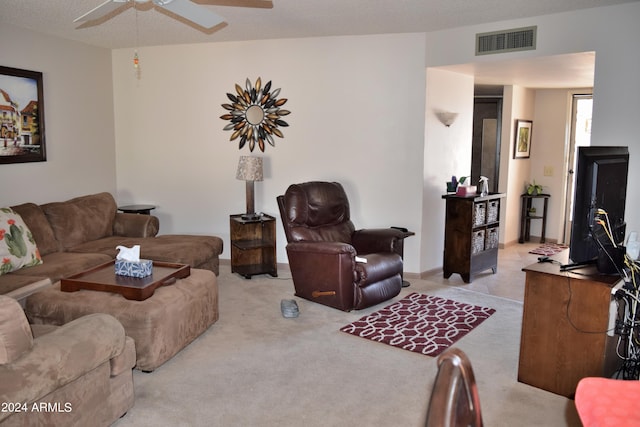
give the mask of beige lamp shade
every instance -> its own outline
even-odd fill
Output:
[[[261,157],[249,156],[241,156],[239,160],[236,176],[236,179],[247,181],[263,181],[263,163]]]
[[[263,181],[263,163],[261,157],[249,156],[241,156],[239,160],[238,167],[236,175],[236,179],[242,180],[246,181],[246,213],[242,218],[250,220],[258,218],[260,216],[255,214],[255,210],[254,181]]]

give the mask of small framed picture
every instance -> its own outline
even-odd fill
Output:
[[[0,66],[0,164],[33,162],[46,161],[44,121],[43,76],[41,72],[18,69]]]
[[[517,120],[514,149],[514,159],[525,158],[529,158],[530,154],[532,139],[532,121],[528,120]]]

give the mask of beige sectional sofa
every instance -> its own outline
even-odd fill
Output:
[[[154,216],[118,212],[115,200],[108,192],[40,205],[27,203],[0,209],[0,286],[0,402],[11,406],[0,408],[0,426],[79,425],[108,426],[124,414],[134,403],[132,368],[151,372],[173,356],[218,320],[217,276],[223,243],[219,237],[191,235],[158,235],[160,221]],[[92,291],[61,292],[59,280],[115,259],[118,245],[140,245],[140,258],[191,265],[190,275],[170,285],[156,289],[154,295],[143,301],[127,300],[118,294]]]
[[[212,270],[217,276],[219,272],[219,257],[224,246],[221,238],[214,236],[184,235],[159,235],[159,220],[154,216],[118,212],[116,202],[111,194],[105,192],[76,198],[62,202],[54,202],[41,205],[26,203],[10,207],[22,218],[33,238],[43,262],[38,265],[24,267],[0,276],[0,295],[7,295],[20,299],[63,278],[80,272],[113,259],[117,256],[116,246],[121,245],[127,246],[140,245],[140,258],[187,264],[194,268]]]
[[[12,298],[0,295],[0,405],[0,425],[5,426],[108,426],[128,411],[134,404],[134,391],[132,369],[135,363],[135,345],[133,340],[126,336],[123,326],[112,316],[105,314],[93,314],[80,318],[60,327],[44,325],[34,325],[30,327],[19,303]]]

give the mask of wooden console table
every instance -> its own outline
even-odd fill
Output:
[[[464,197],[453,194],[443,195],[442,198],[446,200],[445,233],[443,269],[443,277],[448,278],[454,273],[459,273],[465,283],[469,283],[473,280],[473,276],[483,271],[491,269],[493,273],[497,273],[497,263],[499,240],[500,212],[500,200],[506,196],[501,193],[492,193],[485,196],[480,195]]]
[[[619,280],[618,276],[600,275],[593,265],[574,272],[561,272],[559,264],[537,263],[524,268],[526,276],[518,376],[518,381],[561,395],[572,398],[579,380],[587,376],[610,377],[623,362],[616,356],[615,347],[617,337],[607,335],[611,302],[611,289]],[[568,260],[568,250],[555,257],[564,265]]]

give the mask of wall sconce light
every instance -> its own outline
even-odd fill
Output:
[[[455,121],[458,115],[458,113],[445,111],[438,111],[435,113],[440,122],[447,127],[450,127]]]
[[[261,157],[249,156],[240,156],[236,175],[236,179],[242,180],[246,181],[246,214],[242,215],[242,219],[251,220],[258,218],[260,216],[255,214],[254,181],[263,181],[263,163]]]

